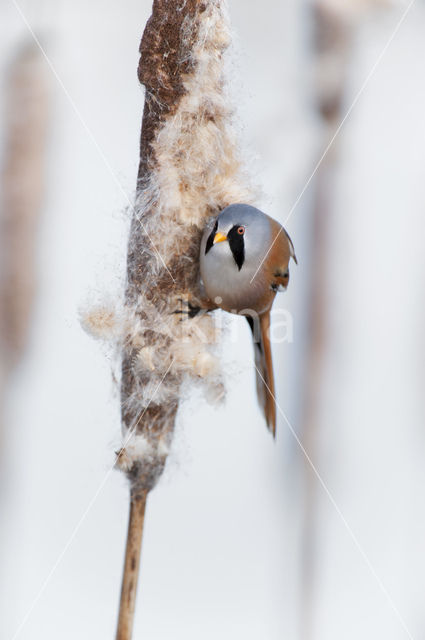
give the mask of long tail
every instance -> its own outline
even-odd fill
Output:
[[[246,316],[249,325],[253,335],[254,349],[256,372],[256,382],[258,399],[259,403],[263,410],[268,428],[275,438],[276,432],[276,412],[274,378],[270,338],[269,327],[270,329],[270,312],[265,312],[259,319]]]

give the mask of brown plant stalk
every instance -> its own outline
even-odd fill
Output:
[[[2,405],[8,384],[15,368],[25,353],[29,336],[33,304],[37,288],[36,249],[37,230],[42,209],[45,183],[45,170],[48,116],[48,84],[45,73],[44,61],[38,48],[26,42],[19,46],[16,54],[10,64],[4,93],[5,109],[3,160],[0,175],[0,396],[0,405]]]
[[[231,203],[252,200],[238,157],[238,148],[232,126],[232,114],[225,91],[223,67],[223,55],[231,40],[222,0],[154,0],[151,16],[146,26],[140,48],[139,80],[145,86],[145,100],[140,145],[140,160],[135,208],[129,236],[125,306],[119,318],[112,320],[110,314],[100,313],[97,317],[108,317],[108,326],[119,326],[119,345],[122,355],[121,401],[124,443],[118,454],[117,464],[126,473],[130,483],[130,515],[117,635],[117,640],[130,640],[133,626],[138,572],[146,499],[162,473],[170,447],[183,382],[201,383],[209,400],[215,403],[224,394],[218,360],[214,353],[216,330],[210,314],[193,315],[190,310],[198,304],[200,296],[198,256],[201,236],[207,220]],[[102,327],[90,326],[93,332],[102,333]]]
[[[130,510],[124,569],[121,592],[117,634],[117,640],[125,640],[132,637],[136,599],[136,595],[140,561],[142,536],[143,532],[147,492],[144,492],[130,496]]]
[[[303,441],[310,456],[315,459],[320,435],[318,431],[322,388],[323,372],[328,346],[328,309],[326,305],[328,288],[328,239],[331,234],[333,216],[332,199],[335,188],[335,178],[340,156],[339,140],[336,140],[321,163],[315,178],[315,196],[313,204],[312,229],[313,238],[311,259],[310,310],[309,342],[306,357],[306,381],[304,394]],[[312,5],[315,66],[315,107],[322,123],[324,145],[334,134],[346,114],[344,103],[346,96],[346,79],[351,61],[353,44],[356,31],[369,11],[388,4],[386,0],[313,0]],[[304,640],[310,640],[313,636],[314,581],[316,572],[316,542],[318,535],[318,507],[317,478],[310,465],[305,464],[305,494],[302,551],[302,598],[303,606],[300,637]]]

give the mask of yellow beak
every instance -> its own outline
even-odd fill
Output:
[[[227,240],[227,236],[220,232],[217,232],[214,237],[214,241],[213,242],[214,244],[225,241]]]

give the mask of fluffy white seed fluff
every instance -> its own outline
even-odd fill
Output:
[[[143,189],[136,196],[136,215],[143,223],[155,248],[148,246],[149,272],[146,284],[147,291],[142,291],[134,308],[127,308],[123,311],[93,310],[84,318],[83,324],[93,335],[104,338],[110,333],[110,339],[123,346],[125,341],[136,353],[132,366],[141,373],[149,373],[148,384],[137,384],[125,401],[135,415],[141,416],[150,403],[161,404],[180,397],[182,383],[188,380],[202,384],[209,402],[220,402],[224,392],[218,358],[214,351],[218,333],[212,316],[208,314],[182,320],[182,316],[170,310],[182,308],[179,299],[168,300],[164,309],[150,303],[146,295],[163,268],[162,259],[172,269],[172,257],[182,254],[183,241],[195,228],[201,231],[212,214],[235,202],[253,202],[253,197],[240,161],[236,134],[233,125],[233,117],[225,90],[223,54],[230,42],[229,25],[222,1],[208,0],[206,10],[200,14],[196,41],[192,47],[193,68],[183,79],[185,91],[176,109],[165,118],[153,144],[155,164]],[[128,425],[123,436],[129,440],[118,457],[118,464],[127,472],[135,461],[153,464],[156,455],[160,462],[168,453],[169,442],[147,431],[144,435],[129,435],[136,425]],[[189,38],[193,26],[189,21],[183,24],[183,36]],[[176,374],[165,378],[167,373]]]

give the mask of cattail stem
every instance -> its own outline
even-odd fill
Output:
[[[207,313],[183,321],[175,314],[184,299],[198,307],[202,292],[199,280],[199,253],[202,234],[208,220],[231,203],[252,201],[251,189],[247,186],[224,86],[224,54],[230,43],[230,32],[223,0],[154,0],[151,16],[146,25],[140,47],[139,79],[146,89],[140,141],[140,160],[135,207],[129,235],[124,317],[118,343],[122,351],[121,403],[125,445],[118,455],[118,465],[126,474],[133,488],[119,618],[116,640],[131,640],[145,507],[148,492],[155,486],[164,468],[171,444],[182,385],[186,380],[203,381],[207,395],[220,399],[223,387],[213,346],[216,340],[214,321]]]
[[[122,583],[119,614],[116,637],[116,640],[131,640],[133,627],[139,570],[144,522],[145,512],[147,497],[147,492],[135,492],[131,491],[130,498],[130,508],[125,560]]]

